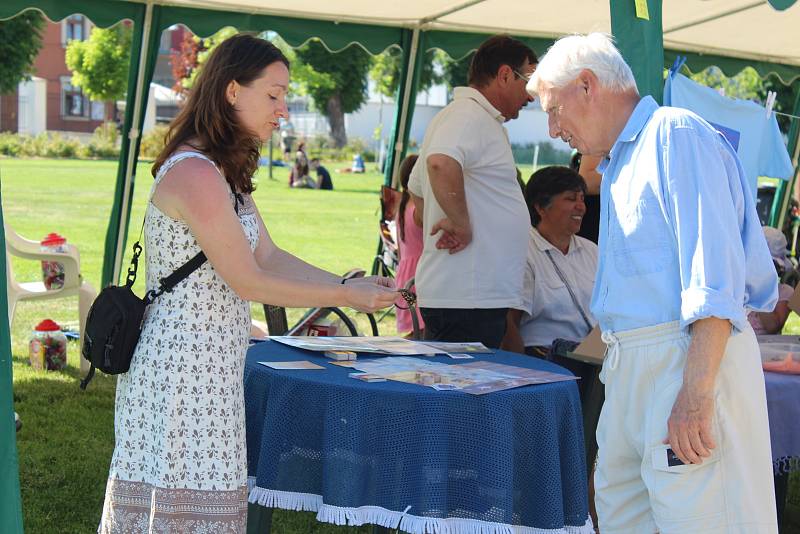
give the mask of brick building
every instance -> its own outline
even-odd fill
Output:
[[[5,131],[37,134],[42,130],[91,134],[102,122],[115,120],[115,103],[90,101],[79,88],[71,84],[71,73],[65,61],[67,43],[73,39],[86,40],[94,24],[84,15],[73,15],[59,22],[46,22],[43,34],[43,45],[34,63],[34,79],[30,82],[23,82],[14,93],[0,95],[0,131]],[[170,63],[170,53],[179,48],[185,29],[181,26],[165,30],[161,40],[159,54],[153,82],[169,86],[173,84]]]

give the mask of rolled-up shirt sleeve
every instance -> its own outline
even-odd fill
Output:
[[[664,180],[662,184],[666,210],[677,242],[681,295],[680,323],[683,329],[699,319],[711,317],[729,320],[737,331],[742,330],[747,323],[745,305],[749,300],[746,294],[746,278],[753,273],[748,273],[748,253],[743,238],[745,223],[752,224],[748,216],[741,167],[715,132],[680,126],[671,129],[663,149]],[[776,277],[770,263],[764,273],[756,273],[757,277]],[[755,261],[756,266],[763,270],[763,261]],[[759,279],[757,286],[764,287]]]

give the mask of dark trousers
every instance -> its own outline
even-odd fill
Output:
[[[455,342],[480,342],[489,348],[499,348],[505,333],[507,308],[481,309],[425,308],[419,308],[425,324],[424,339],[432,341]]]

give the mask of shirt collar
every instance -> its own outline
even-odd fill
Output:
[[[478,103],[483,108],[496,120],[501,123],[505,122],[505,118],[486,98],[482,93],[476,89],[471,87],[456,87],[453,94],[455,100],[471,99]]]
[[[556,250],[561,253],[556,247],[541,235],[536,227],[531,227],[530,235],[534,243],[539,250],[543,252],[547,250]],[[581,242],[573,235],[570,240],[570,244],[567,256],[580,249],[582,246]]]
[[[646,97],[641,98],[628,119],[625,126],[612,147],[607,158],[603,158],[597,168],[597,170],[601,175],[609,163],[611,158],[616,151],[619,144],[635,141],[653,114],[659,107],[658,103],[649,95],[644,96]]]

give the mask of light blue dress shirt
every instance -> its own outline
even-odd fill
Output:
[[[702,118],[684,109],[659,106],[652,97],[646,96],[639,102],[607,157],[597,168],[602,174],[598,272],[590,309],[604,331],[621,331],[675,321],[684,329],[696,320],[713,316],[730,320],[736,330],[741,330],[747,323],[745,308],[761,311],[772,311],[777,301],[777,278],[742,166],[730,144]]]

